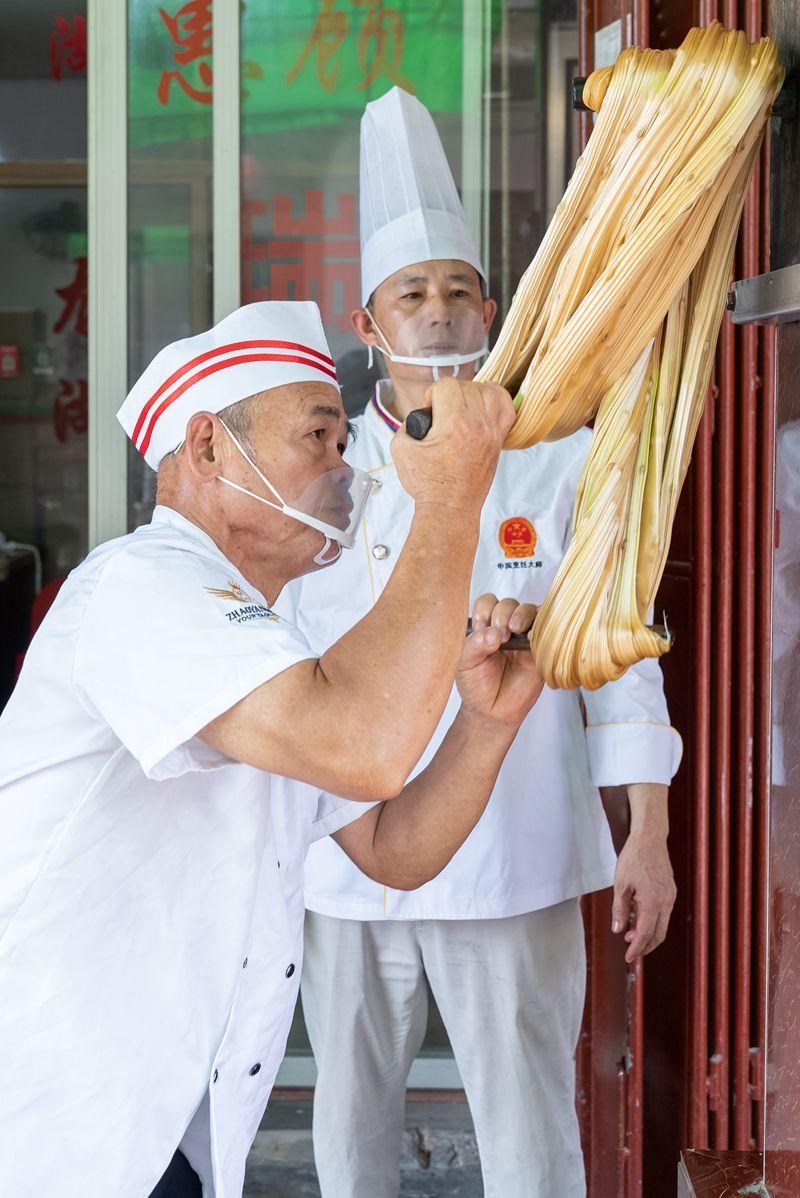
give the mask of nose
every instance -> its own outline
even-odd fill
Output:
[[[427,312],[428,318],[432,325],[449,325],[452,320],[452,315],[449,307],[445,299],[440,296],[434,296],[428,301]]]

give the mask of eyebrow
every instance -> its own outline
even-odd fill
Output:
[[[317,404],[312,407],[310,414],[316,416],[324,416],[331,417],[339,421],[345,414],[342,410],[331,405]],[[356,431],[354,424],[348,419],[346,422],[346,434],[348,439],[354,440]]]
[[[428,276],[424,275],[417,275],[413,276],[407,275],[398,279],[395,284],[396,288],[411,284],[428,282]],[[472,284],[474,281],[469,275],[462,273],[455,273],[447,275],[447,280],[451,282],[456,281]]]
[[[311,409],[311,414],[319,416],[328,416],[337,419],[341,419],[344,414],[342,409],[331,405],[319,404],[315,404]]]

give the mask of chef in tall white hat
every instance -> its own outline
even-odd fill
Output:
[[[575,1109],[574,1054],[582,1013],[585,978],[580,895],[615,884],[613,919],[630,961],[658,946],[665,934],[675,892],[667,848],[667,787],[681,759],[681,739],[670,726],[659,667],[651,659],[593,694],[547,690],[525,721],[499,773],[492,799],[474,832],[436,879],[409,894],[370,878],[331,840],[313,846],[305,867],[306,957],[302,983],[303,1007],[318,1068],[314,1118],[315,1155],[323,1198],[397,1198],[406,1079],[426,1031],[428,981],[446,1026],[474,1119],[486,1194],[492,1198],[571,1198],[584,1193],[584,1174]],[[357,424],[359,434],[345,459],[381,485],[371,499],[354,550],[321,578],[288,587],[284,602],[321,650],[382,602],[401,565],[415,510],[392,457],[407,413],[423,405],[433,377],[474,375],[495,308],[433,121],[419,101],[396,88],[367,107],[362,120],[361,195],[363,306],[351,318],[361,341],[382,355],[387,373]],[[592,435],[586,429],[564,440],[503,454],[484,507],[470,596],[497,594],[525,604],[541,604],[566,550],[575,490]],[[628,787],[632,829],[617,864],[598,789],[618,784]],[[424,769],[451,727],[459,706],[456,691],[417,768]],[[461,537],[461,524],[443,512],[438,532],[444,543]],[[390,717],[397,730],[416,715],[409,704],[399,704]],[[367,749],[371,730],[358,743]]]
[[[158,504],[150,524],[94,550],[69,577],[31,646],[16,690],[0,720],[0,1119],[0,1193],[6,1198],[198,1198],[239,1198],[248,1154],[285,1046],[300,977],[303,920],[302,865],[309,843],[330,833],[369,875],[400,889],[426,881],[442,868],[480,816],[502,760],[541,686],[528,654],[501,654],[509,612],[485,601],[474,612],[481,630],[465,641],[469,583],[482,503],[514,411],[502,388],[442,382],[431,394],[439,430],[423,448],[406,436],[395,440],[397,470],[417,506],[406,550],[380,604],[320,658],[272,606],[287,580],[348,554],[373,480],[342,461],[348,428],[317,308],[311,303],[261,303],[236,311],[209,332],[166,347],[146,370],[120,409],[119,420],[158,477]],[[462,710],[429,771],[405,788],[406,778],[434,730],[457,674]],[[460,525],[457,539],[439,535],[446,512]],[[514,604],[513,620],[529,628],[533,609]],[[409,707],[417,715],[397,726],[392,712]]]

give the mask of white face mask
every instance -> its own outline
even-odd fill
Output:
[[[383,343],[368,347],[368,366],[373,365],[373,347],[392,362],[430,368],[434,381],[439,380],[441,369],[452,369],[452,377],[458,377],[460,366],[475,362],[489,353],[481,314],[471,309],[459,308],[445,327],[435,325],[425,316],[424,308],[405,320],[397,331],[394,350],[389,344],[388,340],[372,314],[366,309],[372,324]]]
[[[326,538],[323,547],[313,559],[316,564],[327,565],[337,560],[343,547],[352,548],[367,500],[373,488],[374,480],[364,471],[347,466],[330,470],[317,477],[292,504],[286,502],[247,453],[238,440],[224,422],[220,421],[239,452],[279,502],[274,502],[222,476],[218,480],[239,492],[247,495],[320,532]],[[333,545],[336,551],[327,557]]]

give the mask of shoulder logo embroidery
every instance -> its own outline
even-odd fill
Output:
[[[536,531],[531,521],[524,517],[518,516],[504,520],[501,524],[498,533],[498,540],[506,558],[519,559],[533,557],[538,539]]]
[[[205,591],[214,597],[242,605],[234,610],[225,612],[224,614],[228,622],[245,623],[255,619],[266,619],[277,622],[281,618],[268,607],[250,595],[234,580],[228,580],[228,588],[203,587]]]
[[[253,603],[256,601],[234,580],[229,580],[228,585],[228,589],[223,588],[203,587],[207,592],[219,598],[241,603]]]

